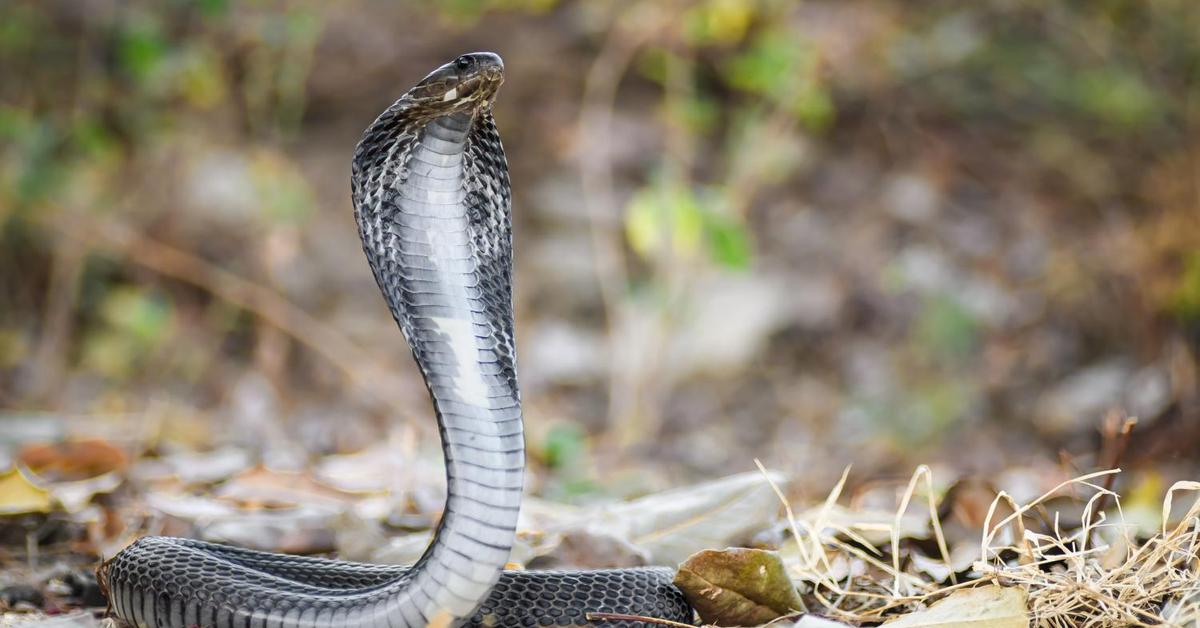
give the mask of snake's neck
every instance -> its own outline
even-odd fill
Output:
[[[384,228],[392,237],[379,280],[409,342],[432,397],[442,438],[448,484],[447,503],[435,539],[413,574],[413,586],[428,593],[425,617],[467,617],[492,588],[508,560],[515,533],[523,480],[524,450],[521,407],[512,356],[499,345],[499,329],[511,326],[511,303],[491,302],[482,288],[478,239],[490,237],[470,214],[469,173],[464,159],[476,120],[469,112],[433,119],[421,129],[404,162],[408,176],[397,177],[393,210]]]

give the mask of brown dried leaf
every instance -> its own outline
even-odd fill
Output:
[[[128,465],[128,458],[122,450],[109,442],[98,439],[88,439],[48,444],[33,444],[25,446],[18,455],[18,461],[41,477],[51,481],[76,481],[92,478],[123,469]]]
[[[833,535],[844,537],[839,531],[848,530],[859,538],[874,546],[882,546],[890,541],[892,529],[896,523],[896,511],[873,509],[852,510],[836,503],[812,508],[800,514],[796,519],[823,524],[822,536]],[[901,539],[920,539],[928,537],[929,517],[913,508],[914,512],[904,514],[900,519],[898,533]]]
[[[704,622],[720,626],[757,626],[805,608],[794,587],[778,554],[774,552],[755,549],[731,548],[723,550],[705,550],[693,555],[679,567],[675,582]]]
[[[335,507],[344,507],[354,501],[355,496],[326,485],[314,479],[309,473],[273,470],[262,466],[257,466],[239,473],[220,486],[214,493],[220,499],[233,502],[243,508],[262,509],[292,508],[305,505],[325,505]]]

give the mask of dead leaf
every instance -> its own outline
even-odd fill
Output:
[[[798,515],[797,520],[811,522],[814,526],[818,524],[823,526],[821,532],[823,539],[826,535],[837,536],[844,536],[841,532],[846,531],[874,546],[879,546],[889,543],[896,520],[896,511],[873,509],[852,510],[837,504],[832,504],[814,507]],[[927,538],[929,531],[929,518],[925,512],[908,512],[900,518],[899,534],[901,539],[916,538]]]
[[[795,589],[778,554],[770,551],[754,549],[733,548],[722,550],[706,550],[693,555],[679,567],[675,582],[704,622],[720,626],[757,626],[804,608],[803,603]]]
[[[961,626],[965,628],[1026,628],[1029,624],[1026,592],[1020,588],[991,585],[982,587],[960,590],[933,604],[928,608],[899,617],[883,624],[890,628],[917,628]]]
[[[209,541],[227,543],[260,550],[296,553],[313,553],[332,549],[334,523],[345,510],[344,506],[325,503],[300,504],[293,507],[265,509],[259,508],[240,508],[229,500],[204,496],[166,492],[153,492],[146,495],[146,505],[150,510],[163,514],[179,523],[185,523],[191,528],[184,533]]]
[[[23,628],[99,628],[102,624],[102,620],[97,619],[90,611],[77,611],[69,613],[61,614],[31,613],[22,615],[19,620],[13,622],[12,626],[19,626]],[[8,618],[0,618],[0,627],[9,625],[2,620]]]
[[[251,467],[251,455],[246,451],[233,445],[220,448],[205,452],[175,451],[164,458],[169,472],[188,484],[205,484],[223,481]]]
[[[53,500],[49,492],[33,483],[18,468],[12,468],[0,473],[0,515],[14,515],[36,513],[47,513],[53,509]]]
[[[354,496],[325,485],[312,478],[310,474],[302,472],[278,471],[261,466],[257,466],[237,474],[214,491],[215,496],[235,503],[244,508],[263,508],[267,509],[288,508],[304,505],[318,505],[334,507],[345,507],[355,500]]]
[[[932,582],[948,583],[951,573],[961,573],[969,569],[979,557],[978,540],[974,544],[960,543],[950,548],[950,567],[942,558],[935,556],[927,556],[919,546],[910,548],[908,555],[912,563],[912,570],[928,577]]]
[[[791,625],[790,628],[852,628],[847,624],[828,619],[811,615],[806,615]],[[772,624],[778,628],[784,628],[787,624]]]
[[[627,540],[647,553],[649,564],[675,565],[702,549],[724,546],[771,524],[781,507],[777,497],[762,473],[752,471],[689,487],[661,492],[625,503],[598,508],[587,514],[587,529]],[[771,473],[771,479],[779,486],[786,482],[781,474]]]
[[[204,527],[200,535],[202,539],[266,551],[306,554],[331,551],[335,544],[332,528],[335,521],[342,511],[318,504],[306,504],[293,508],[278,510],[243,511],[234,516],[214,521]]]
[[[97,439],[67,441],[51,444],[32,444],[23,448],[17,457],[19,463],[34,472],[40,477],[52,481],[77,481],[96,477],[108,473],[124,469],[128,463],[128,458],[121,449],[106,441]]]
[[[522,504],[519,528],[530,538],[532,554],[543,564],[573,564],[576,557],[568,556],[570,547],[563,547],[563,540],[568,537],[605,539],[606,543],[618,542],[625,546],[624,557],[636,559],[619,563],[623,565],[677,565],[693,553],[708,548],[734,545],[772,524],[779,510],[779,500],[762,474],[756,472],[740,474],[693,486],[652,494],[627,502],[581,507],[549,502],[527,495]],[[772,482],[784,484],[782,474],[771,473]],[[614,556],[606,564],[615,564]]]
[[[647,565],[648,556],[645,550],[620,537],[591,531],[580,531],[564,533],[557,539],[558,543],[552,554],[545,557],[537,565],[539,569],[557,569],[576,568],[595,569],[616,568]]]
[[[83,480],[67,482],[60,482],[52,484],[50,488],[54,497],[68,513],[79,513],[91,505],[93,499],[97,494],[110,493],[117,489],[122,483],[122,477],[118,472],[114,471]]]

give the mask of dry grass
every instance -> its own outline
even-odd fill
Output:
[[[1088,474],[1066,481],[1032,501],[1020,505],[1002,491],[995,497],[980,531],[978,559],[956,579],[933,495],[931,471],[922,465],[912,474],[890,529],[890,548],[876,547],[846,523],[830,516],[845,484],[846,473],[829,494],[823,507],[798,518],[778,488],[799,551],[789,565],[812,612],[852,624],[874,625],[894,615],[921,609],[956,589],[991,584],[1023,588],[1027,594],[1030,625],[1056,627],[1157,626],[1200,626],[1200,499],[1178,521],[1170,521],[1171,507],[1181,494],[1200,493],[1200,482],[1177,482],[1167,491],[1163,504],[1161,529],[1152,534],[1140,534],[1125,519],[1118,495],[1107,488],[1116,469]],[[900,521],[922,485],[925,489],[930,533],[940,556],[926,557],[943,564],[948,575],[939,580],[916,568],[911,552],[920,551],[906,546],[908,557],[901,554]],[[1062,521],[1057,514],[1049,525],[1030,515],[1043,512],[1050,497],[1081,493],[1082,514],[1077,521]]]

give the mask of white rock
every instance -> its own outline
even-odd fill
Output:
[[[1086,368],[1068,377],[1047,391],[1038,401],[1037,410],[1040,426],[1052,433],[1063,433],[1077,429],[1083,425],[1097,422],[1103,413],[1113,407],[1121,405],[1123,391],[1132,371],[1128,363],[1120,359],[1112,359]]]
[[[1131,415],[1146,419],[1153,419],[1163,412],[1172,399],[1170,378],[1165,370],[1156,366],[1147,366],[1136,372],[1129,380],[1125,389],[1124,400],[1127,412]]]

